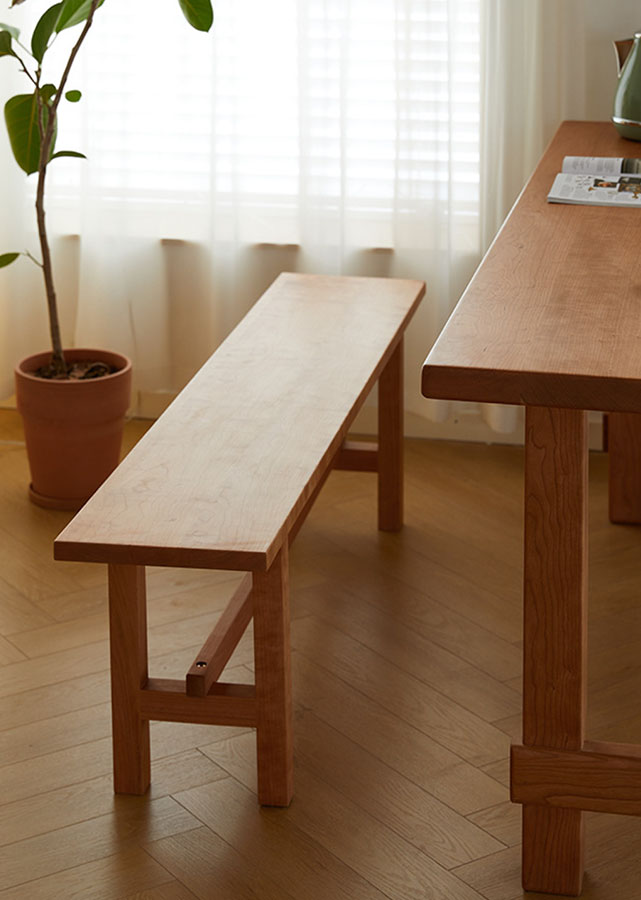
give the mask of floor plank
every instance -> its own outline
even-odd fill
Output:
[[[179,892],[185,889],[175,882],[169,882],[168,872],[140,848],[125,849],[116,854],[55,872],[0,891],[0,900],[53,900],[57,898],[68,900],[129,900],[192,900],[192,894]]]
[[[36,508],[26,501],[27,466],[17,415],[0,413],[0,900],[86,900],[291,900],[384,900],[520,900],[520,810],[508,803],[508,744],[519,737],[521,682],[522,449],[406,441],[406,527],[398,536],[376,531],[376,478],[358,473],[333,473],[295,544],[291,558],[296,794],[289,810],[259,810],[254,797],[255,736],[251,730],[152,723],[152,788],[145,798],[112,796],[105,568],[52,561],[51,541],[70,516]],[[607,519],[607,458],[595,453],[590,462],[590,738],[641,742],[641,528],[612,526]],[[158,677],[182,677],[241,575],[155,568],[148,571],[151,673]],[[641,900],[641,820],[590,814],[585,897],[591,900]],[[253,651],[249,632],[229,664],[227,675],[237,681],[252,681]],[[147,425],[130,423],[126,446],[132,445]]]

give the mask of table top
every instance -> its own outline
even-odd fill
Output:
[[[641,209],[548,204],[546,198],[565,155],[588,156],[641,157],[641,144],[620,138],[610,123],[563,122],[428,356],[422,374],[423,395],[434,398],[641,413]]]
[[[61,559],[127,564],[185,566],[230,569],[263,569],[268,567],[344,439],[358,407],[376,381],[425,291],[423,282],[398,279],[282,274],[55,541],[55,557]]]

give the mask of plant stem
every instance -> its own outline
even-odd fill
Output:
[[[51,345],[52,343],[52,367],[56,374],[62,374],[66,372],[66,364],[63,351],[56,295],[52,272],[51,254],[46,229],[44,202],[46,167],[39,168],[36,199],[36,210],[38,231],[43,262],[42,264],[49,318]]]
[[[36,84],[36,80],[31,73],[27,68],[25,62],[14,52],[14,56],[16,60],[20,63],[21,68],[24,73],[35,86]]]
[[[41,141],[36,198],[36,212],[38,231],[42,257],[42,265],[49,318],[52,353],[51,363],[54,374],[66,374],[67,368],[63,351],[59,318],[49,243],[47,233],[44,203],[47,166],[49,162],[55,133],[56,115],[73,62],[92,24],[99,0],[92,0],[90,11],[82,31],[71,52],[65,68],[53,102],[49,108],[46,127],[44,123],[44,106],[39,89],[39,71],[37,80],[36,97]]]
[[[38,260],[27,250],[23,251],[23,253],[24,257],[25,256],[41,269],[43,268],[42,263]]]

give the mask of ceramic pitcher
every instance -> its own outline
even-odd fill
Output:
[[[641,142],[641,32],[637,32],[633,39],[614,42],[619,66],[618,83],[614,100],[613,121],[617,130],[622,137]]]

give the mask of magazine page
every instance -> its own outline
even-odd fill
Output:
[[[641,159],[636,158],[596,157],[565,157],[562,166],[562,173],[581,175],[586,174],[598,175],[604,177],[616,176],[622,174],[641,175]]]
[[[586,204],[591,205],[641,207],[641,175],[622,175],[609,177],[597,176],[590,174],[578,175],[561,173],[557,175],[548,197],[548,202],[555,203]]]

